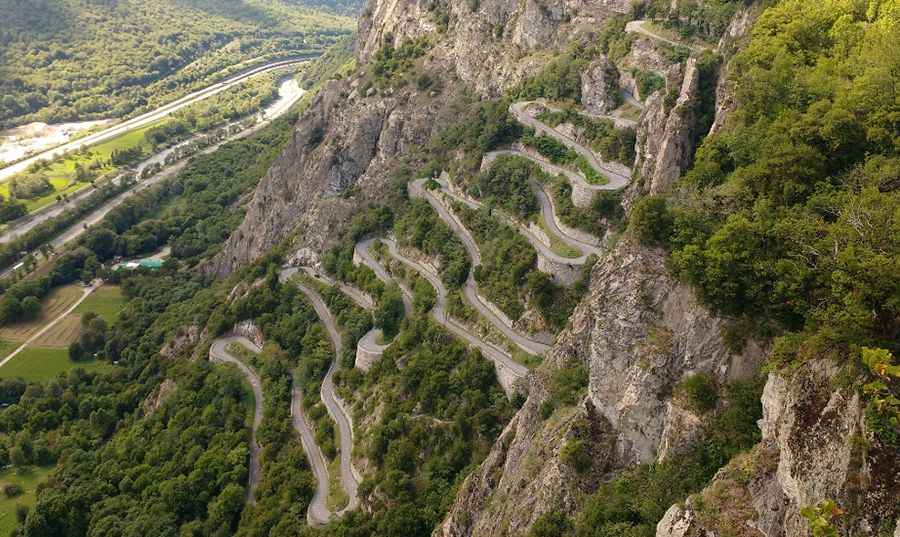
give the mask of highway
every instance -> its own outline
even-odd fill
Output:
[[[71,151],[75,151],[85,147],[109,140],[134,129],[143,127],[161,119],[185,107],[213,96],[257,75],[276,69],[309,61],[312,57],[274,61],[235,75],[223,81],[211,85],[203,89],[191,93],[149,112],[124,121],[94,134],[86,136],[51,149],[41,152],[19,162],[0,169],[0,181],[5,181],[13,176],[26,170],[33,164],[41,160],[50,160]]]

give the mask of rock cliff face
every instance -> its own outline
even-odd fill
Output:
[[[644,181],[643,193],[657,194],[667,190],[691,163],[695,146],[695,131],[698,125],[695,110],[700,101],[699,82],[700,73],[695,58],[689,58],[683,68],[679,65],[672,66],[666,73],[666,90],[657,92],[647,98],[646,108],[641,117],[637,131],[636,155],[636,167]]]
[[[839,368],[830,362],[808,364],[793,376],[777,373],[770,375],[763,394],[762,442],[750,453],[735,460],[720,472],[703,493],[683,506],[673,506],[657,527],[657,537],[682,537],[720,535],[727,527],[734,535],[781,537],[809,534],[809,526],[799,510],[826,500],[834,500],[842,510],[853,515],[837,518],[833,523],[842,535],[890,535],[898,525],[891,517],[900,493],[900,469],[895,465],[891,447],[882,445],[866,430],[862,406],[854,386],[839,387]]]
[[[628,11],[631,0],[559,0],[548,2],[533,0],[484,0],[480,2],[427,2],[416,0],[372,0],[360,19],[358,42],[358,62],[365,65],[386,42],[397,45],[428,33],[433,41],[422,68],[442,81],[443,93],[435,96],[408,86],[366,97],[359,95],[353,80],[330,81],[298,122],[291,141],[263,179],[248,206],[246,219],[206,271],[221,277],[260,255],[292,234],[294,247],[321,253],[359,207],[383,198],[399,158],[410,148],[427,140],[438,127],[449,123],[454,112],[447,109],[455,93],[464,86],[482,96],[494,96],[532,74],[546,61],[546,53],[598,28],[607,16]]]
[[[607,114],[617,108],[620,102],[618,82],[619,74],[615,66],[607,57],[603,56],[590,64],[582,75],[582,104],[588,112],[596,114]]]
[[[371,59],[386,40],[396,45],[434,30],[438,21],[446,20],[447,34],[441,45],[445,49],[449,69],[482,96],[498,96],[502,91],[531,74],[544,63],[546,56],[530,57],[533,53],[557,49],[585,34],[595,32],[609,15],[627,13],[638,0],[479,0],[462,2],[411,0],[376,0],[365,9],[360,24],[360,61]]]
[[[671,397],[675,386],[688,375],[704,371],[719,384],[754,373],[764,353],[753,343],[740,356],[729,353],[721,336],[722,322],[697,303],[691,291],[673,280],[665,270],[663,253],[625,241],[597,263],[592,272],[589,291],[531,382],[530,397],[499,439],[486,461],[465,481],[449,514],[435,534],[445,537],[470,536],[518,535],[544,513],[554,509],[571,513],[582,495],[591,491],[603,476],[636,463],[652,461],[687,447],[704,420],[678,405]],[[581,363],[588,371],[587,397],[578,406],[559,409],[546,421],[541,414],[541,404],[550,397],[552,370]],[[577,473],[559,457],[568,438],[589,438],[594,464],[588,473]]]

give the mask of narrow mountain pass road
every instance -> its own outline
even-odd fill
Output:
[[[34,155],[17,163],[0,169],[0,181],[6,180],[17,174],[26,170],[33,164],[42,160],[49,160],[68,152],[73,151],[108,140],[134,129],[143,127],[172,114],[185,107],[213,96],[241,83],[250,78],[272,70],[307,62],[315,56],[311,55],[307,57],[273,61],[237,74],[223,81],[211,85],[203,89],[193,92],[154,110],[122,122],[102,131],[70,142],[49,150]]]
[[[255,492],[261,476],[260,465],[260,447],[257,441],[257,433],[263,417],[264,399],[261,381],[257,373],[240,359],[229,352],[227,348],[231,343],[237,343],[258,354],[263,350],[247,338],[240,336],[230,336],[214,340],[209,351],[209,358],[211,362],[226,363],[235,365],[247,379],[250,384],[254,397],[254,413],[251,431],[249,477],[248,481],[247,498],[248,503],[255,503]]]
[[[651,39],[656,40],[674,47],[687,49],[695,53],[701,53],[707,49],[707,47],[700,47],[682,42],[679,42],[665,37],[646,27],[649,21],[645,20],[635,20],[626,23],[625,30],[626,33],[640,34]]]
[[[314,289],[302,284],[297,284],[298,289],[310,300],[318,316],[325,326],[334,347],[335,356],[323,380],[320,395],[325,407],[337,426],[340,457],[340,473],[341,483],[349,499],[348,505],[337,515],[357,509],[359,505],[358,488],[360,477],[352,463],[353,433],[352,420],[345,404],[336,393],[334,382],[334,374],[340,366],[340,359],[342,352],[342,343],[340,334],[333,316],[321,296]]]
[[[436,302],[430,313],[432,318],[455,336],[463,340],[469,346],[478,348],[486,358],[494,363],[500,383],[508,395],[513,395],[518,380],[528,375],[528,368],[512,359],[509,353],[498,346],[483,340],[474,334],[466,326],[447,315],[447,290],[438,276],[424,266],[402,255],[396,243],[388,239],[379,239],[387,246],[388,254],[393,258],[411,268],[428,281],[436,291]],[[377,239],[370,238],[356,244],[356,253],[360,260],[372,269],[385,284],[395,282],[400,288],[405,300],[411,303],[413,292],[404,282],[394,279],[372,255],[370,249]]]
[[[593,251],[594,247],[584,248],[577,246],[573,246],[582,252],[581,256],[571,257],[561,256],[555,252],[526,225],[500,209],[494,209],[491,214],[503,223],[516,230],[533,246],[539,255],[552,262],[558,264],[581,265],[585,264],[589,256]],[[458,194],[452,191],[447,181],[442,178],[434,179],[440,186],[440,191],[452,200],[456,201],[476,210],[483,208],[483,203],[470,197]],[[416,180],[417,188],[425,189],[426,179]],[[564,241],[562,234],[555,231],[555,223],[552,227],[548,226],[551,232],[558,236]]]
[[[480,251],[476,242],[466,227],[435,197],[433,193],[424,188],[424,182],[418,181],[407,184],[410,196],[425,199],[435,210],[443,221],[452,229],[454,233],[463,243],[472,261],[472,267],[463,288],[463,293],[466,299],[478,312],[482,316],[518,347],[531,354],[541,355],[551,347],[545,343],[532,339],[512,328],[512,320],[500,318],[499,308],[486,302],[479,294],[474,276],[475,267],[482,264]]]
[[[589,190],[619,190],[627,186],[630,181],[631,170],[626,166],[616,162],[603,160],[601,156],[575,139],[560,131],[544,123],[528,113],[528,108],[533,104],[537,104],[533,101],[522,101],[511,104],[509,108],[510,112],[518,122],[535,130],[536,134],[546,134],[573,150],[586,160],[593,169],[608,179],[608,183],[601,185],[591,184],[581,173],[565,174],[568,179],[577,181],[580,187]]]
[[[292,387],[291,410],[292,425],[301,438],[301,443],[307,456],[316,480],[316,489],[314,495],[307,511],[307,521],[312,526],[321,526],[327,524],[332,519],[332,513],[327,506],[330,484],[327,461],[320,447],[316,442],[311,425],[302,408],[303,395],[298,379],[294,378]]]

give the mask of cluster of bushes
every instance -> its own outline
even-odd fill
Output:
[[[569,107],[558,111],[554,110],[547,110],[538,115],[538,119],[553,127],[563,123],[570,123],[579,128],[579,133],[592,148],[606,158],[617,161],[629,166],[633,164],[635,156],[635,130],[631,128],[617,129],[612,121],[605,119],[586,116]]]
[[[92,312],[83,314],[80,323],[80,331],[79,338],[70,344],[68,348],[69,358],[74,361],[79,361],[91,358],[104,347],[107,335],[108,329],[107,323],[103,318]]]
[[[440,263],[440,275],[444,283],[451,288],[459,288],[467,278],[470,267],[470,261],[466,249],[448,226],[443,222],[426,201],[417,199],[411,200],[405,211],[396,218],[394,225],[394,232],[401,245],[413,247],[428,255],[437,257]]]
[[[482,460],[512,414],[513,409],[497,382],[493,365],[474,350],[469,349],[434,323],[423,313],[408,323],[379,362],[365,376],[354,370],[341,371],[338,375],[339,388],[353,394],[359,410],[379,408],[374,423],[366,430],[365,454],[374,467],[374,475],[360,484],[360,493],[373,507],[371,516],[344,517],[333,531],[338,534],[379,535],[428,537],[449,507],[456,487],[470,470]],[[397,367],[401,359],[404,367]]]
[[[44,196],[54,191],[54,187],[46,176],[41,174],[28,173],[21,175],[15,177],[9,181],[9,190],[12,197],[28,200]]]
[[[671,3],[664,0],[654,0],[638,6],[635,15],[639,18],[647,18],[660,20],[668,27],[677,31],[685,38],[697,36],[715,43],[727,29],[738,8],[743,7],[743,0],[690,0],[678,3],[674,10]]]

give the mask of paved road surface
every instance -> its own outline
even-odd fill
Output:
[[[29,231],[38,225],[61,214],[66,210],[76,206],[95,191],[91,188],[86,188],[74,194],[68,202],[58,202],[10,224],[0,235],[0,243],[8,242]],[[279,98],[260,113],[262,120],[255,125],[237,134],[227,137],[225,141],[216,144],[211,148],[218,148],[225,142],[248,136],[282,115],[306,93],[299,87],[294,79],[283,82],[279,88]],[[110,181],[117,183],[131,173],[139,177],[142,172],[149,167],[156,164],[162,165],[170,154],[183,146],[188,145],[206,136],[210,133],[198,133],[189,139],[159,152],[137,165],[133,172],[124,172]],[[180,170],[190,158],[189,156],[151,177],[138,182],[133,189],[140,190]],[[200,154],[209,154],[209,147]]]
[[[336,393],[334,383],[334,375],[339,366],[340,357],[342,352],[342,341],[334,319],[320,295],[314,289],[298,283],[298,288],[304,293],[311,302],[317,314],[325,326],[334,346],[335,356],[323,380],[320,394],[328,412],[337,425],[339,442],[341,483],[349,499],[349,503],[339,514],[356,509],[359,505],[358,490],[359,479],[352,462],[353,432],[351,419],[343,402]]]
[[[625,31],[628,33],[634,33],[641,34],[652,39],[654,39],[678,48],[685,48],[697,53],[701,53],[708,48],[706,47],[700,47],[681,42],[674,41],[656,33],[646,27],[647,20],[638,20],[634,21],[631,21],[626,24]]]
[[[423,188],[423,182],[409,183],[409,191],[411,196],[424,198],[435,209],[439,216],[454,232],[463,243],[472,261],[472,267],[463,288],[463,293],[467,301],[486,319],[518,347],[531,354],[540,355],[549,350],[549,345],[532,339],[513,329],[507,319],[502,319],[495,311],[495,306],[491,307],[478,295],[476,282],[474,278],[474,267],[481,265],[481,258],[479,249],[476,242],[466,227],[430,192]]]
[[[263,417],[264,399],[261,382],[257,373],[237,357],[231,354],[227,349],[228,345],[232,343],[238,343],[259,354],[261,350],[255,343],[244,337],[232,336],[217,339],[212,343],[209,353],[210,361],[224,363],[228,363],[236,365],[250,383],[254,396],[254,414],[251,432],[249,478],[247,494],[247,501],[255,504],[255,492],[261,476],[259,459],[260,447],[257,441],[257,433]]]
[[[401,254],[395,242],[387,239],[381,239],[385,244],[391,257],[415,270],[432,285],[436,293],[436,302],[430,313],[435,320],[469,345],[479,349],[485,357],[493,362],[498,371],[498,376],[502,378],[508,376],[503,374],[508,371],[514,378],[520,378],[528,375],[528,368],[512,359],[508,352],[493,344],[483,340],[471,333],[469,329],[448,315],[446,311],[447,291],[439,277],[421,264],[407,258]],[[377,239],[369,238],[357,244],[357,251],[364,263],[374,270],[381,280],[388,284],[395,281],[371,255],[369,249]],[[411,300],[412,291],[404,282],[396,281],[405,297]],[[511,391],[511,385],[506,385],[507,391]]]
[[[258,123],[201,151],[167,167],[158,173],[137,183],[130,189],[112,198],[68,228],[49,242],[55,250],[79,236],[89,227],[99,222],[113,209],[132,196],[167,178],[174,176],[184,168],[190,161],[192,157],[213,153],[223,145],[252,135],[269,125],[273,120],[286,112],[306,92],[302,90],[299,94],[291,93],[271,106],[280,109],[279,115]],[[29,229],[39,223],[55,216],[70,207],[66,204],[57,206],[59,210],[46,211],[41,213],[28,222]],[[0,243],[10,240],[9,233],[19,233],[19,227],[5,231],[0,239]],[[12,272],[12,267],[0,271],[0,277],[5,277]],[[152,161],[166,156],[161,154],[149,159]],[[142,164],[147,165],[150,161]]]
[[[585,264],[589,255],[594,252],[595,247],[583,248],[579,245],[573,247],[582,251],[582,255],[575,257],[567,257],[557,254],[526,225],[507,214],[502,209],[494,209],[492,213],[498,220],[518,231],[537,250],[538,254],[548,260],[558,264],[581,265]],[[473,209],[477,210],[483,208],[483,203],[467,196],[459,195],[451,191],[446,180],[442,178],[434,180],[440,185],[440,191],[445,195]],[[424,191],[425,179],[416,180],[417,187]],[[563,235],[554,231],[555,223],[548,229],[556,235]],[[553,220],[551,215],[550,220]]]
[[[221,82],[216,83],[204,89],[196,91],[152,111],[122,122],[114,126],[94,134],[73,141],[35,155],[10,166],[0,169],[0,181],[11,178],[15,174],[20,173],[39,160],[49,160],[70,151],[74,151],[86,146],[93,145],[110,139],[136,128],[142,127],[152,123],[196,102],[206,99],[259,74],[290,65],[307,62],[311,58],[295,59],[274,61],[233,76]]]
[[[10,354],[5,357],[0,363],[0,367],[6,364],[27,347],[59,322],[66,316],[72,312],[94,291],[102,285],[102,281],[95,281],[88,287],[84,289],[83,294],[77,301],[56,318],[42,328],[18,347]]]
[[[333,515],[327,506],[330,485],[327,461],[320,447],[316,442],[312,428],[303,410],[302,405],[303,395],[298,381],[295,377],[292,388],[291,413],[293,426],[300,436],[302,445],[310,463],[317,483],[316,490],[307,512],[308,523],[313,526],[320,526],[328,523]]]
[[[631,170],[622,164],[610,161],[605,161],[591,149],[584,146],[578,141],[556,129],[547,125],[528,113],[527,109],[534,101],[522,101],[511,104],[509,108],[510,113],[521,123],[532,128],[539,134],[543,133],[548,135],[575,151],[587,161],[589,165],[607,178],[609,183],[602,185],[590,184],[581,173],[574,172],[564,174],[570,181],[574,181],[584,188],[590,190],[618,190],[627,186],[630,181]]]

